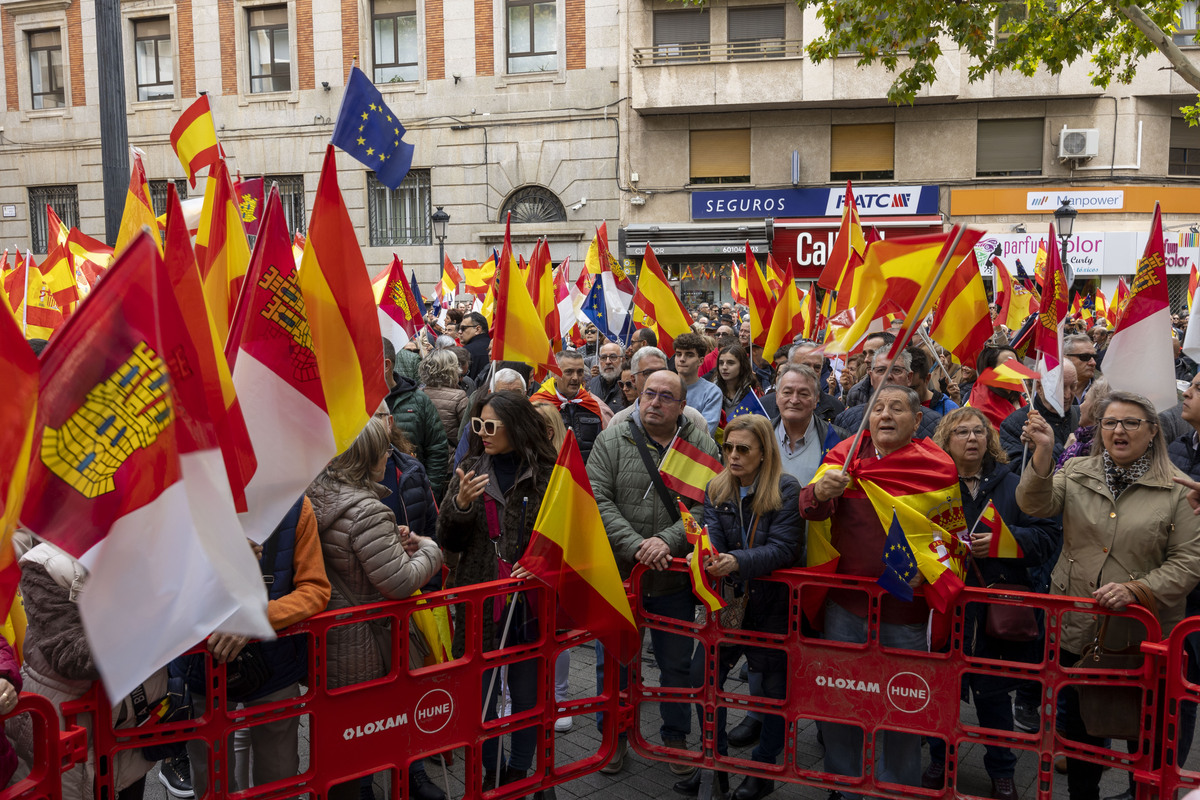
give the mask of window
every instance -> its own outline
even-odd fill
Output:
[[[414,81],[418,79],[418,54],[416,0],[373,0],[373,33],[374,83]]]
[[[289,233],[293,235],[306,232],[306,199],[304,177],[301,173],[293,175],[265,175],[263,183],[264,200],[268,196],[273,183],[278,184],[281,201]]]
[[[1184,0],[1180,9],[1180,24],[1173,34],[1174,43],[1182,47],[1200,45],[1197,36],[1197,27],[1198,7],[1200,3],[1196,0]]]
[[[50,204],[67,228],[79,226],[79,210],[77,189],[75,185],[32,186],[28,189],[32,251],[40,254],[48,252],[48,223],[45,208]]]
[[[977,160],[976,173],[977,177],[1034,176],[1041,175],[1044,144],[1044,119],[1011,119],[979,120],[977,130]]]
[[[160,216],[166,213],[167,208],[168,188],[171,182],[167,180],[148,181],[151,204],[155,215]],[[188,181],[184,179],[175,179],[174,182],[179,199],[182,201],[188,198]]]
[[[408,245],[428,245],[432,243],[430,216],[431,212],[430,171],[412,169],[396,190],[392,190],[380,183],[373,172],[367,174],[369,232],[369,245],[374,247]]]
[[[848,180],[891,180],[894,176],[894,123],[856,125],[834,125],[831,129],[831,168],[830,180],[840,182]]]
[[[134,20],[135,50],[135,63],[138,101],[172,99],[174,95],[173,51],[169,17]]]
[[[567,218],[565,208],[557,196],[549,190],[539,186],[527,186],[519,189],[511,195],[501,208],[499,219],[503,223],[511,212],[511,223],[516,224],[567,222]]]
[[[557,70],[557,36],[556,3],[552,0],[507,0],[507,38],[508,70],[509,74],[545,71]]]
[[[1029,10],[1026,0],[1004,0],[997,10],[996,29],[996,43],[1005,43],[1014,35],[1015,31],[1005,29],[1005,27],[1022,25],[1028,17]],[[1039,12],[1040,15],[1048,17],[1055,15],[1058,9],[1058,3],[1054,0],[1047,0],[1044,11]]]
[[[255,93],[289,91],[291,87],[290,50],[288,12],[286,5],[248,9],[249,26],[250,92]]]
[[[781,5],[744,8],[729,8],[728,15],[729,58],[734,59],[783,57],[784,53],[783,43],[784,33],[785,7]]]
[[[28,32],[32,105],[33,109],[45,109],[65,107],[65,98],[63,56],[60,29],[45,30]]]
[[[690,132],[690,183],[697,184],[750,183],[750,129],[731,129],[726,130],[703,130]]]
[[[708,9],[684,10],[660,11],[654,13],[654,63],[678,63],[704,61],[709,61],[710,24]]]
[[[1190,127],[1187,121],[1181,118],[1172,118],[1169,149],[1168,175],[1200,176],[1200,127]]]

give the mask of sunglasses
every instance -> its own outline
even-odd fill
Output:
[[[494,436],[499,428],[503,427],[503,422],[499,420],[495,419],[484,420],[478,416],[471,419],[471,429],[477,435],[482,434],[490,436]]]
[[[635,383],[632,379],[628,381],[619,381],[620,387],[626,389],[634,387]]]
[[[1073,353],[1068,355],[1074,358],[1078,359],[1082,361],[1094,361],[1097,357],[1095,353]]]
[[[739,454],[744,455],[749,455],[752,449],[749,445],[744,444],[725,443],[721,446],[724,452],[727,456],[735,451]]]

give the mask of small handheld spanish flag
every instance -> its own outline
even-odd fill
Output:
[[[1022,558],[1024,553],[1011,531],[1000,516],[993,502],[989,500],[979,519],[979,525],[991,531],[992,535],[987,556],[993,558]]]
[[[705,528],[701,528],[681,500],[679,504],[681,516],[684,523],[687,540],[693,546],[691,562],[689,568],[693,592],[705,606],[710,614],[724,608],[726,604],[713,584],[713,578],[704,571],[705,557],[717,555]]]
[[[1024,381],[1032,381],[1041,379],[1040,373],[1025,366],[1016,359],[1010,359],[992,368],[988,368],[979,374],[978,380],[987,386],[1018,391],[1024,391]]]

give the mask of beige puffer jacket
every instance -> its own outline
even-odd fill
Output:
[[[379,500],[389,492],[378,484],[374,491],[337,482],[321,476],[307,490],[316,517],[326,569],[333,587],[329,609],[340,608],[409,597],[422,586],[442,567],[440,548],[430,540],[423,541],[420,549],[411,558],[404,550],[392,511]],[[373,679],[385,674],[385,665],[369,623],[339,627],[330,633],[328,639],[328,683],[333,688]]]
[[[468,400],[466,392],[457,387],[449,388],[424,386],[423,390],[432,402],[445,429],[451,453],[458,447],[459,435],[463,420],[468,412]]]

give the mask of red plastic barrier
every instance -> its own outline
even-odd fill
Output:
[[[1180,743],[1185,725],[1193,728],[1191,750],[1195,750],[1199,743],[1195,741],[1194,729],[1197,707],[1200,702],[1200,685],[1188,679],[1188,655],[1186,644],[1187,638],[1200,639],[1200,617],[1187,618],[1174,628],[1168,642],[1166,658],[1166,682],[1163,729],[1162,778],[1160,796],[1164,798],[1178,798],[1188,791],[1200,789],[1200,772],[1185,769],[1182,762],[1186,760],[1187,753],[1180,752]],[[1190,715],[1190,722],[1184,719]]]
[[[51,800],[62,800],[62,774],[77,764],[86,761],[88,753],[86,731],[78,726],[70,725],[64,730],[60,730],[59,718],[52,703],[40,695],[26,692],[22,694],[9,719],[28,713],[32,722],[34,742],[38,743],[28,775],[3,792],[4,800],[38,800],[45,797]]]

